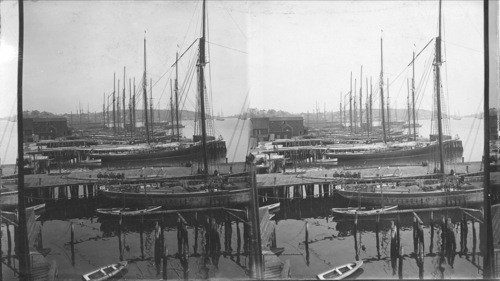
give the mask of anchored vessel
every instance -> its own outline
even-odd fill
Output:
[[[209,176],[208,160],[211,154],[221,150],[225,151],[225,143],[221,140],[210,140],[207,131],[205,108],[206,91],[204,74],[205,58],[205,1],[203,1],[202,22],[202,35],[199,39],[198,70],[198,116],[200,132],[195,132],[193,139],[198,143],[182,150],[175,150],[167,152],[139,152],[128,155],[126,154],[111,156],[107,158],[99,158],[105,161],[115,159],[127,160],[139,157],[149,160],[162,157],[189,153],[197,156],[202,162],[202,168],[198,169],[203,179],[192,178],[179,181],[165,181],[152,184],[143,184],[135,185],[131,184],[111,185],[103,186],[101,191],[104,196],[121,202],[125,205],[162,206],[167,209],[196,208],[204,207],[231,206],[245,205],[249,203],[251,198],[248,177],[221,177],[214,171],[214,176]]]

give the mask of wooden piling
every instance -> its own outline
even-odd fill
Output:
[[[434,220],[433,213],[431,210],[430,217],[430,238],[429,251],[432,255],[433,251],[434,235]]]
[[[354,239],[355,253],[355,257],[356,261],[359,261],[358,249],[357,236],[357,229],[358,219],[356,214],[354,221],[353,220],[354,231],[353,235]]]
[[[178,247],[177,254],[180,257],[184,256],[183,255],[183,246],[182,248],[183,243],[182,226],[182,220],[179,218],[178,217],[177,224],[177,249]]]
[[[232,233],[232,224],[228,217],[226,220],[224,226],[225,235],[224,238],[225,252],[230,254],[232,251],[231,243]]]
[[[396,226],[397,234],[397,247],[399,251],[401,249],[400,244],[400,217],[398,213],[397,218],[397,222]]]
[[[122,218],[121,213],[119,218],[118,235],[119,251],[119,257],[120,261],[123,261],[123,253],[122,248],[121,237],[122,229],[121,231],[122,225]]]
[[[168,250],[165,245],[165,247],[163,253],[164,253],[162,261],[162,276],[163,280],[167,280],[167,270],[168,254]]]
[[[390,248],[390,252],[391,266],[393,270],[393,275],[397,274],[396,273],[398,256],[399,256],[399,252],[397,240],[397,235],[396,226],[394,221],[391,221],[390,236],[390,243],[391,241]]]
[[[417,254],[418,243],[417,228],[418,228],[417,224],[418,224],[416,219],[414,216],[413,221],[413,229],[412,227],[413,233],[413,239],[414,253]]]
[[[467,234],[468,230],[467,227],[467,223],[466,214],[464,213],[462,213],[462,215],[460,227],[460,245],[461,247],[460,252],[465,255],[467,252]]]
[[[144,248],[144,241],[143,237],[144,227],[144,216],[142,215],[140,219],[140,243],[141,257],[143,261],[145,259]]]
[[[403,262],[404,250],[405,249],[401,248],[399,254],[399,259],[398,272],[398,276],[401,281],[403,278]],[[398,242],[399,244],[399,241]]]
[[[158,273],[162,256],[163,254],[163,249],[161,248],[161,244],[160,229],[158,221],[155,222],[154,239],[154,260],[156,268]]]
[[[198,244],[198,212],[195,212],[194,218],[195,222],[195,226],[194,243],[194,254],[197,254]]]
[[[476,252],[477,238],[475,224],[475,220],[472,220],[472,262],[475,263],[476,256]]]
[[[380,245],[379,230],[380,220],[380,216],[377,216],[376,219],[376,224],[375,228],[376,236],[376,241],[377,257],[379,261],[381,257],[380,252]]]
[[[75,259],[74,242],[74,226],[73,222],[70,223],[71,233],[71,239],[70,243],[71,247],[71,254],[72,266],[75,266]]]
[[[6,223],[7,233],[7,247],[8,245],[7,253],[10,261],[10,257],[12,252],[12,238],[10,230],[10,227],[8,223]]]
[[[305,242],[306,259],[306,265],[308,266],[310,265],[309,252],[309,230],[308,223],[306,220],[305,225],[305,239],[304,244]]]

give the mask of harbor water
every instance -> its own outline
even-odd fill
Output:
[[[165,227],[165,240],[168,251],[167,274],[169,279],[199,279],[210,278],[249,279],[249,261],[245,243],[243,224],[233,221],[229,224],[231,235],[226,239],[227,217],[219,213],[186,215],[188,236],[189,254],[188,263],[182,263],[178,256],[176,216],[145,218],[143,222],[139,219],[118,219],[98,217],[94,209],[101,207],[109,207],[109,203],[102,200],[72,199],[48,203],[45,211],[39,219],[41,223],[41,234],[38,242],[41,249],[48,249],[47,260],[57,264],[60,279],[81,279],[81,275],[103,266],[123,260],[129,261],[122,279],[158,279],[162,276],[155,259],[155,225],[163,223]],[[360,219],[354,230],[354,220],[331,216],[330,208],[352,206],[354,202],[349,202],[335,194],[328,198],[321,198],[317,187],[314,198],[280,200],[281,206],[273,219],[276,226],[276,246],[286,248],[279,258],[283,261],[289,260],[291,265],[291,278],[296,279],[313,279],[318,274],[334,267],[358,259],[364,262],[363,268],[350,277],[362,279],[373,278],[387,279],[398,278],[391,263],[389,222],[397,217],[382,219],[378,230],[373,219]],[[478,222],[467,221],[468,237],[460,237],[459,213],[434,213],[433,239],[432,240],[429,213],[418,214],[424,222],[425,249],[423,263],[418,263],[413,252],[413,229],[411,216],[400,216],[401,245],[403,252],[402,274],[405,279],[426,278],[480,278],[482,274],[482,228]],[[229,161],[243,161],[248,149],[250,120],[242,120],[227,118],[223,121],[215,121],[217,134],[221,134],[226,141]],[[470,118],[451,121],[453,135],[458,134],[463,141],[465,161],[476,161],[482,158],[482,120]],[[7,233],[6,224],[2,226],[2,246],[2,254],[5,260],[2,266],[4,280],[16,280],[15,270],[18,266],[14,253],[14,229],[11,224]],[[441,231],[439,222],[444,217],[452,217],[457,247],[452,258],[441,255]],[[202,224],[209,216],[217,220],[217,237],[209,237]],[[219,253],[209,255],[205,249],[208,239],[219,239],[221,248]],[[427,130],[431,130],[423,119],[419,134],[425,136]],[[469,249],[463,252],[459,246],[462,238]],[[187,124],[183,134],[190,137],[192,128]],[[12,139],[11,147],[17,143]]]

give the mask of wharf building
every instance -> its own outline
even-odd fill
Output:
[[[62,117],[51,117],[49,118],[23,118],[23,130],[24,142],[37,142],[41,140],[53,140],[57,138],[69,136],[70,132],[67,123],[67,119]]]
[[[251,118],[252,130],[252,137],[258,141],[269,141],[277,139],[288,139],[306,134],[306,130],[304,126],[304,122],[303,117],[259,117],[257,118]]]

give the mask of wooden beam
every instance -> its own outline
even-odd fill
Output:
[[[187,225],[187,222],[183,216],[178,212],[177,213],[178,217],[183,223]]]
[[[475,220],[479,222],[484,224],[483,220],[480,219],[474,216],[468,212],[464,210],[462,210],[462,212],[470,217]]]
[[[423,224],[422,220],[420,219],[418,215],[414,212],[412,212],[414,216],[420,224]]]
[[[241,218],[235,214],[234,214],[230,211],[226,211],[229,215],[235,218],[239,221],[245,224],[250,226],[250,223]]]

